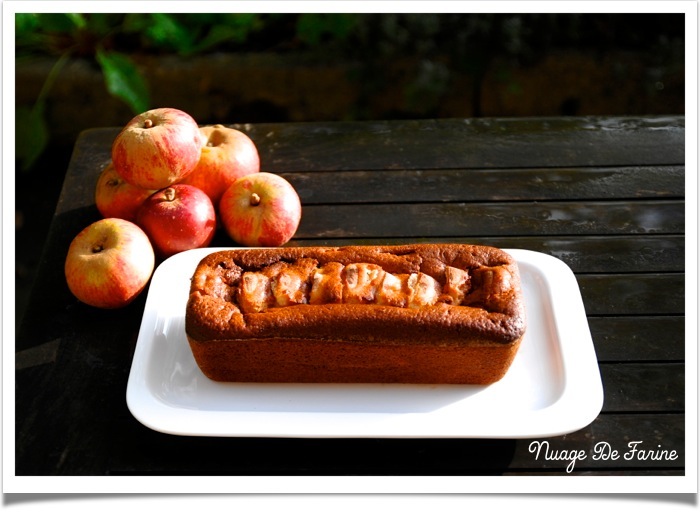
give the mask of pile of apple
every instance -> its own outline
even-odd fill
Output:
[[[244,246],[270,247],[284,245],[295,233],[301,220],[301,202],[294,187],[281,176],[261,171],[258,151],[252,140],[241,131],[221,125],[200,127],[189,114],[174,108],[159,108],[137,115],[122,130],[113,141],[111,162],[101,173],[96,183],[95,203],[103,218],[82,230],[72,241],[65,261],[65,274],[69,290],[82,302],[99,308],[115,308],[127,305],[144,290],[154,270],[157,258],[166,258],[182,251],[209,246],[218,228],[223,228],[233,241]]]

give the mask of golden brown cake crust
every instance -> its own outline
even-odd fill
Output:
[[[502,378],[514,357],[525,330],[525,317],[518,268],[513,258],[503,251],[492,247],[455,244],[417,244],[398,246],[299,247],[218,251],[203,258],[194,272],[186,313],[186,333],[196,361],[205,374],[214,380],[272,382],[353,382],[488,383]],[[470,284],[461,306],[439,301],[431,305],[414,308],[372,304],[327,303],[273,307],[257,313],[243,313],[238,302],[242,276],[247,272],[258,272],[280,262],[294,264],[307,259],[318,267],[334,262],[347,266],[357,263],[377,265],[387,273],[399,275],[422,273],[431,277],[442,287],[446,281],[446,269],[455,268],[468,272]]]

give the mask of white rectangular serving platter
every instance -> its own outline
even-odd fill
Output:
[[[597,417],[603,405],[603,392],[599,369],[579,288],[572,271],[561,260],[545,254],[526,250],[507,250],[519,263],[527,316],[527,331],[512,365],[503,380],[489,386],[376,384],[284,384],[220,383],[209,380],[197,367],[186,338],[184,317],[191,277],[199,261],[207,254],[225,248],[206,248],[180,253],[161,263],[152,277],[128,382],[126,396],[128,407],[136,419],[153,430],[176,435],[227,437],[266,437],[483,438],[529,438],[561,435],[584,428]]]

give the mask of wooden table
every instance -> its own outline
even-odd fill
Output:
[[[303,203],[303,219],[292,245],[392,244],[414,242],[467,242],[538,251],[560,258],[573,269],[582,293],[605,392],[603,410],[594,422],[576,432],[548,439],[553,450],[585,451],[587,458],[577,461],[572,475],[683,475],[685,471],[684,256],[684,117],[605,118],[460,119],[405,121],[239,125],[258,145],[264,170],[281,174],[297,188]],[[63,265],[68,243],[84,227],[99,218],[93,199],[94,185],[118,128],[85,131],[77,142],[42,257],[37,283],[16,340],[16,475],[438,475],[565,475],[569,461],[536,459],[529,449],[532,439],[423,439],[209,438],[161,434],[142,425],[128,411],[124,396],[146,296],[122,310],[98,311],[75,301],[64,284]],[[595,460],[594,445],[603,441],[623,454],[636,439],[647,449],[677,451],[675,460]],[[219,234],[213,245],[234,245]]]

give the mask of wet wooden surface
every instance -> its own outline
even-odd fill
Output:
[[[654,118],[572,118],[500,119],[234,125],[249,134],[259,147],[263,170],[284,175],[299,192],[304,207],[302,222],[291,245],[324,245],[450,242],[476,243],[540,251],[562,259],[573,271],[580,287],[606,393],[602,411],[595,421],[576,432],[546,440],[554,450],[584,450],[589,457],[576,463],[573,475],[680,475],[685,470],[685,401],[684,319],[685,221],[684,117]],[[16,474],[25,475],[437,475],[566,474],[567,461],[536,459],[530,450],[533,439],[292,439],[180,437],[158,433],[140,424],[126,409],[125,390],[146,297],[119,311],[99,311],[80,304],[70,295],[63,278],[63,262],[71,238],[99,216],[93,201],[94,186],[118,127],[85,131],[78,140],[45,247],[36,286],[16,340]],[[605,442],[622,452],[636,439],[647,449],[676,450],[675,460],[605,460],[593,457],[596,444]],[[213,244],[234,245],[220,233]]]

